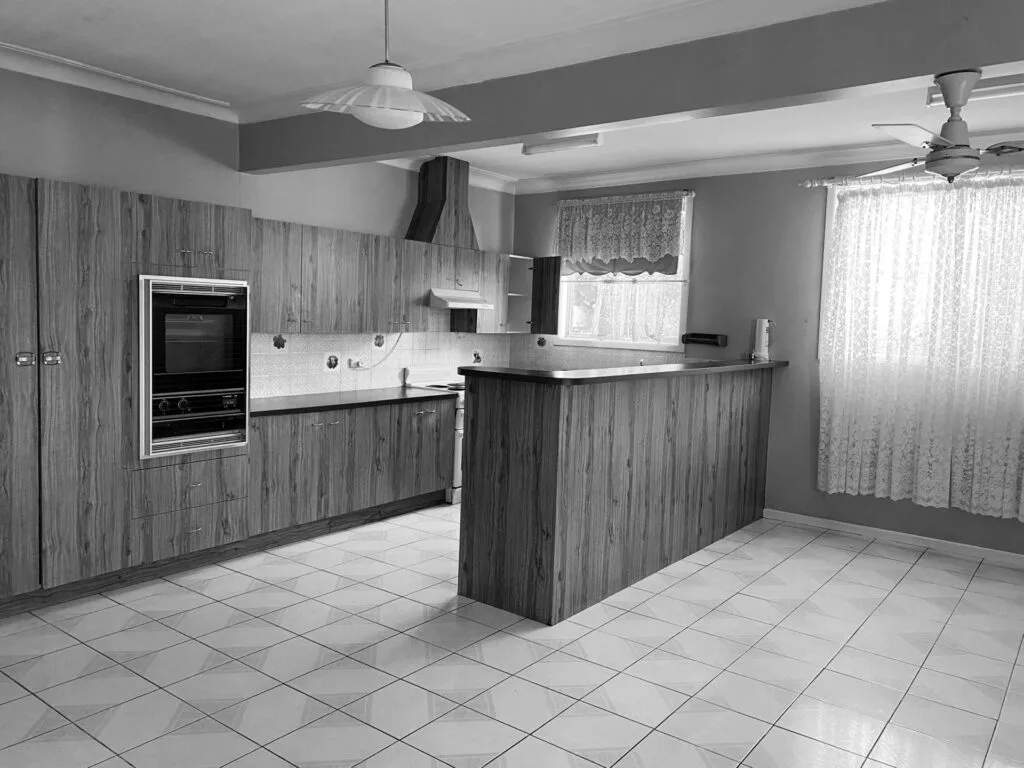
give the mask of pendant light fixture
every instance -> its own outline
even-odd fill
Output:
[[[384,50],[384,61],[370,67],[364,83],[322,93],[302,103],[303,107],[316,110],[351,114],[365,124],[384,129],[402,129],[414,126],[424,121],[439,122],[468,122],[470,118],[450,104],[413,89],[411,74],[403,67],[390,61],[389,0],[384,0],[385,27]]]

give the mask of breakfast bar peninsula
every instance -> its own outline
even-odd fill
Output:
[[[459,369],[467,384],[460,556],[459,594],[548,624],[557,623],[761,517],[764,501],[765,471],[773,374],[785,362],[705,361],[663,365],[577,370],[535,370],[474,366]]]

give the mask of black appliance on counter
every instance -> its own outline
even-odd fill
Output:
[[[243,281],[141,275],[139,279],[140,301],[140,455],[142,459],[248,444],[249,342],[248,283]]]

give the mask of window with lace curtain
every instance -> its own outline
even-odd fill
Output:
[[[922,506],[959,508],[977,514],[1024,520],[1022,484],[1024,477],[1024,176],[1007,172],[960,178],[953,186],[939,180],[859,180],[835,183],[829,191],[831,211],[824,266],[819,354],[821,396],[818,483],[820,490],[910,500]]]
[[[624,342],[640,345],[679,345],[685,323],[689,269],[691,192],[674,192],[560,201],[556,229],[556,254],[562,258],[560,335],[569,340],[603,342]]]

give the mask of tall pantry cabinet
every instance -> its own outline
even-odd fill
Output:
[[[249,211],[70,183],[0,176],[0,520],[0,598],[90,578],[133,565],[131,475],[161,465],[179,463],[179,456],[144,462],[138,458],[137,415],[138,276],[140,272],[218,277],[249,265]]]
[[[36,182],[31,179],[0,175],[0,597],[39,588],[39,469],[37,332],[36,197]]]

